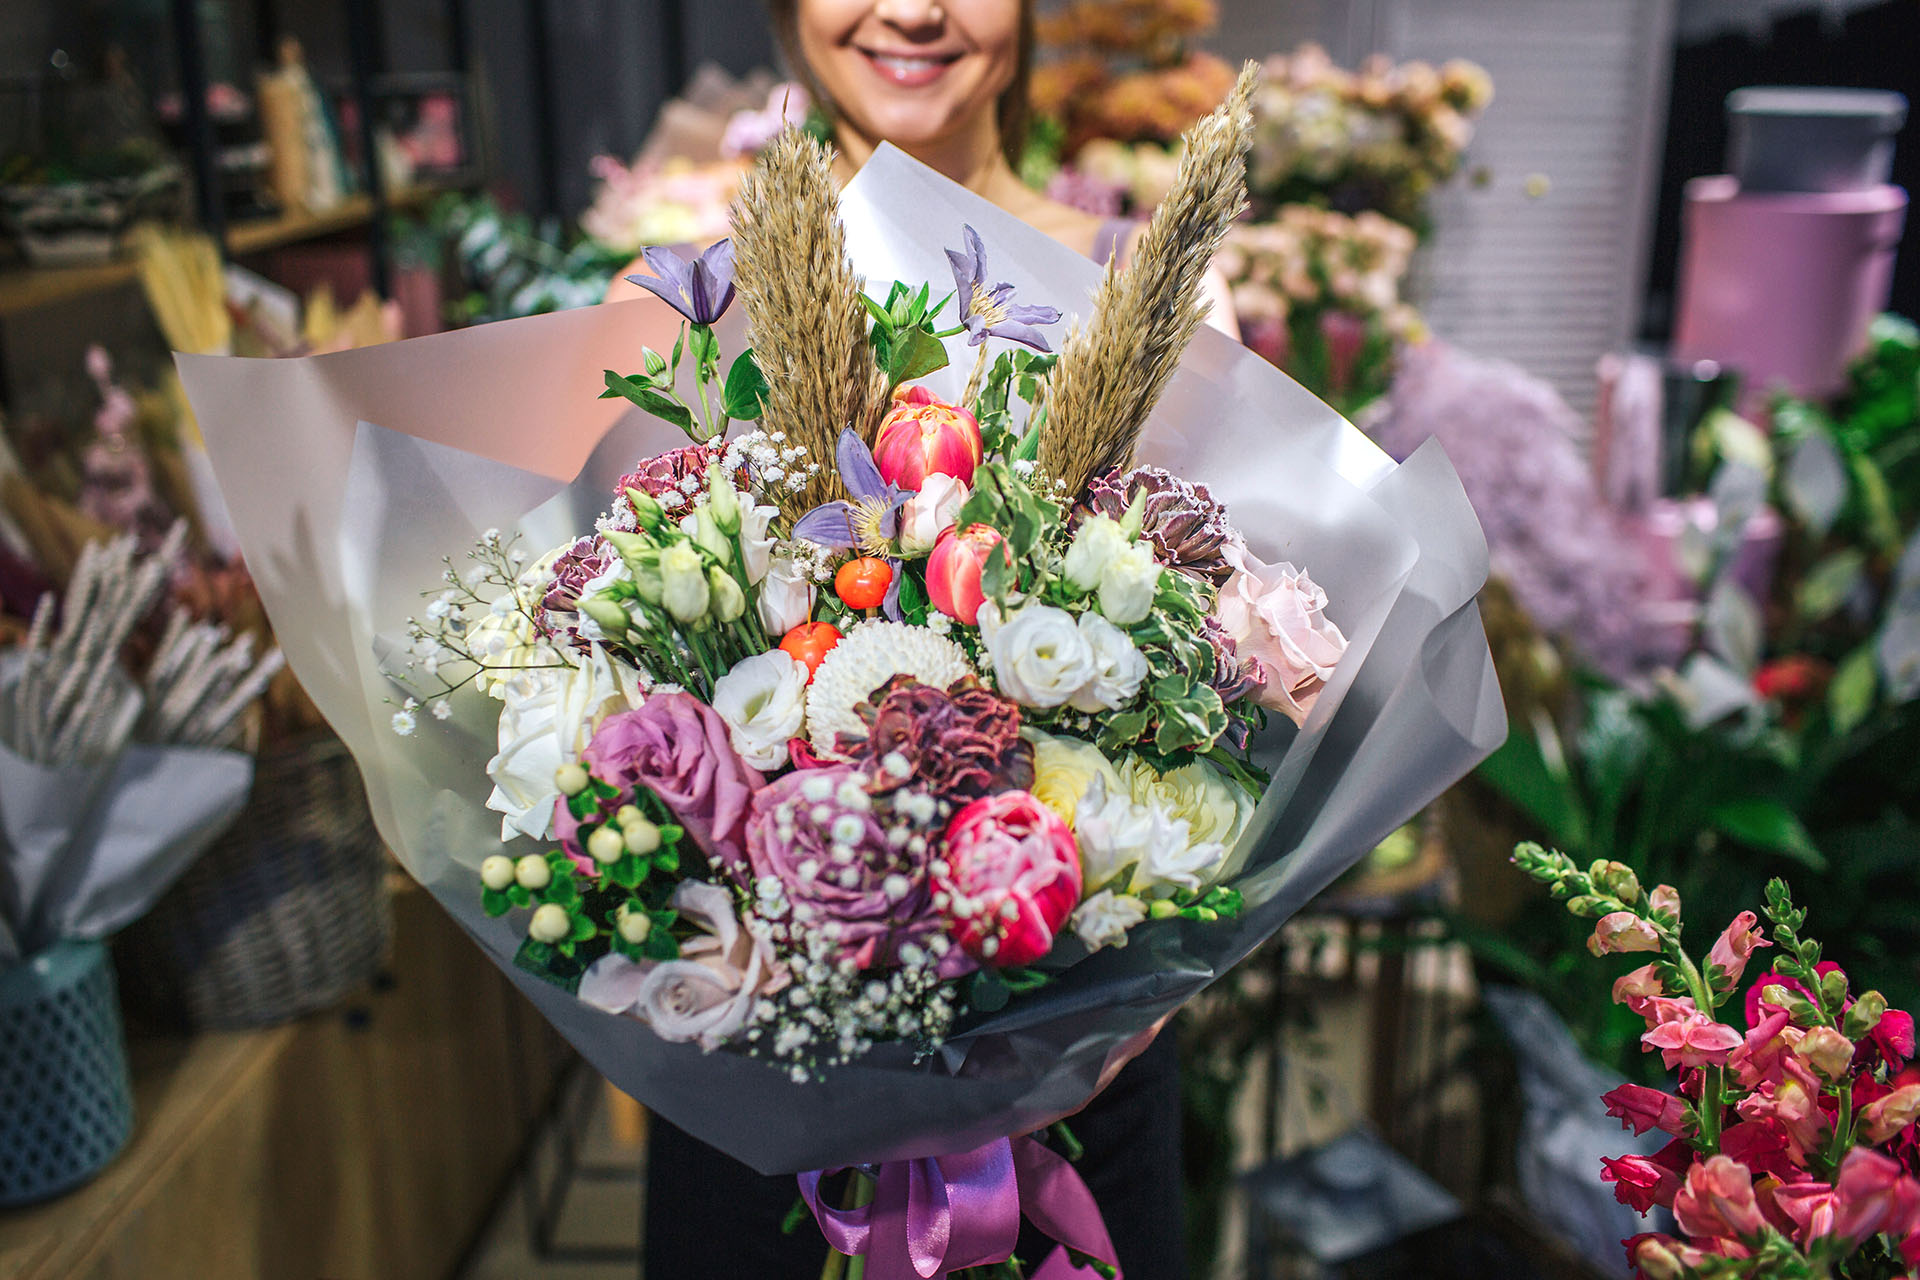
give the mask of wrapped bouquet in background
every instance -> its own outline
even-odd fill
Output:
[[[694,256],[650,254],[652,300],[487,327],[309,364],[310,383],[279,362],[183,361],[271,611],[297,665],[362,764],[380,826],[401,858],[604,1073],[674,1122],[766,1172],[880,1164],[871,1205],[815,1211],[846,1252],[909,1215],[908,1183],[984,1169],[1007,1191],[1053,1159],[1024,1136],[1079,1108],[1158,1020],[1265,939],[1305,901],[1497,742],[1505,728],[1472,598],[1485,573],[1484,544],[1442,456],[1430,449],[1396,468],[1335,414],[1236,344],[1199,327],[1198,281],[1240,205],[1250,83],[1190,134],[1183,169],[1125,273],[1100,268],[885,147],[836,198],[826,151],[794,132],[775,140],[742,186],[731,239]],[[284,430],[262,440],[253,410],[264,399],[283,409]]]

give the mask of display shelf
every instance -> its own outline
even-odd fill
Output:
[[[333,1011],[270,1030],[131,1040],[137,1126],[130,1147],[93,1182],[42,1206],[0,1213],[0,1280],[233,1280],[448,1275],[486,1221],[550,1097],[567,1056],[532,1008],[425,892],[408,882],[395,890],[395,980]]]

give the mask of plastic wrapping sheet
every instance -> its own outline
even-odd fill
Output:
[[[802,1086],[757,1059],[660,1041],[641,1022],[606,1014],[511,966],[524,924],[482,915],[475,867],[500,847],[498,815],[484,809],[498,704],[470,695],[454,699],[455,716],[400,739],[387,726],[400,692],[380,667],[444,567],[487,528],[521,532],[532,555],[583,531],[608,504],[613,480],[639,457],[685,442],[673,428],[596,396],[606,370],[638,367],[641,345],[670,346],[678,317],[650,298],[335,354],[276,362],[181,356],[179,364],[260,592],[291,665],[360,762],[380,830],[398,855],[555,1024],[612,1081],[681,1127],[767,1174],[956,1152],[1042,1126],[1083,1106],[1110,1056],[1260,943],[1312,896],[1503,740],[1505,720],[1473,598],[1487,571],[1480,529],[1444,457],[1431,446],[1398,466],[1318,400],[1241,346],[1203,328],[1147,429],[1139,456],[1211,486],[1261,559],[1301,564],[1325,587],[1351,648],[1303,729],[1281,722],[1257,746],[1275,779],[1230,864],[1249,909],[1237,923],[1155,922],[1135,929],[1129,946],[1084,956],[1066,942],[1046,962],[1063,972],[1039,992],[958,1028],[940,1052],[920,1062],[897,1043]],[[842,194],[852,256],[876,293],[894,278],[943,284],[963,222],[981,232],[993,278],[1014,281],[1024,298],[1084,316],[1099,267],[886,147]],[[928,380],[937,393],[957,395],[975,354],[954,338],[953,365]],[[737,306],[719,328],[725,352],[745,346]]]

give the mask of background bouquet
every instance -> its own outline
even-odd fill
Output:
[[[282,642],[362,764],[380,825],[405,863],[504,965],[600,1070],[671,1120],[766,1172],[973,1154],[1073,1112],[1154,1023],[1265,938],[1310,896],[1498,741],[1505,728],[1473,602],[1486,554],[1464,499],[1436,450],[1395,467],[1335,415],[1243,348],[1197,326],[1192,289],[1238,201],[1245,99],[1195,131],[1187,169],[1129,272],[1114,277],[886,148],[834,202],[823,154],[796,137],[774,146],[746,185],[731,245],[655,264],[662,296],[301,362],[182,361]],[[555,684],[522,725],[484,698],[423,696],[461,634],[468,657],[512,658],[506,679]],[[1333,618],[1346,645],[1284,660],[1270,613],[1280,604]],[[1249,644],[1233,653],[1285,713],[1261,726],[1243,688],[1214,688],[1239,592]],[[443,550],[471,539],[482,557],[408,630],[421,586],[450,570]],[[503,862],[501,819],[551,828],[561,845]],[[1094,302],[1053,363],[1032,341],[1090,291]],[[702,1050],[755,1032],[798,1085],[742,1053]],[[261,402],[285,409],[274,442],[252,427]],[[481,762],[526,749],[525,771],[497,766],[493,795]],[[1289,635],[1332,647],[1335,632],[1317,619]],[[781,1019],[812,990],[830,1015]],[[727,419],[756,411],[761,430],[728,440]],[[1277,567],[1308,565],[1327,603]],[[920,283],[958,283],[951,313]],[[797,963],[817,937],[835,956]],[[860,280],[909,282],[875,297]]]

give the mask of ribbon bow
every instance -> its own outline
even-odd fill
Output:
[[[1109,1263],[1115,1263],[1114,1248],[1094,1199],[1080,1177],[1062,1157],[1026,1136],[999,1140],[968,1152],[941,1157],[883,1163],[874,1171],[875,1191],[870,1205],[840,1209],[820,1202],[819,1181],[835,1169],[798,1174],[801,1193],[831,1246],[846,1255],[866,1255],[868,1280],[938,1280],[952,1271],[1009,1260],[1016,1246],[1022,1213],[1059,1244]],[[1056,1249],[1033,1280],[1064,1280],[1093,1273],[1071,1265],[1064,1249]]]

